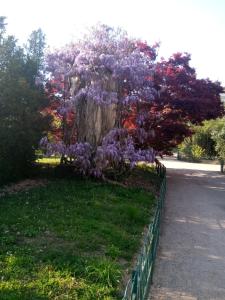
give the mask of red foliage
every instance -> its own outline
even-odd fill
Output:
[[[219,82],[213,82],[208,79],[197,79],[195,69],[191,68],[189,64],[190,60],[190,55],[186,53],[176,53],[167,60],[163,59],[156,64],[154,77],[155,87],[158,92],[158,96],[151,104],[143,104],[139,109],[139,113],[144,111],[149,113],[142,127],[148,132],[154,132],[154,134],[149,134],[145,143],[141,142],[143,147],[151,146],[156,150],[166,153],[183,141],[186,136],[190,136],[192,133],[190,128],[190,124],[200,124],[203,120],[216,118],[224,114],[224,108],[220,99],[220,93],[224,92]],[[135,128],[135,116],[138,112],[133,110],[124,122],[125,126],[131,129]],[[136,142],[140,145],[139,137],[136,135]],[[147,50],[142,44],[141,49]]]

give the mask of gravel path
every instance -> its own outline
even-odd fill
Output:
[[[219,165],[210,165],[187,163],[167,160],[163,162],[168,169],[168,188],[158,253],[152,284],[150,300],[225,300],[225,175],[219,174]]]

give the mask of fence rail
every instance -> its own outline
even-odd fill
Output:
[[[157,160],[155,160],[155,168],[158,176],[162,179],[159,196],[158,198],[156,211],[153,218],[153,222],[149,226],[146,234],[144,240],[143,246],[137,262],[135,270],[133,270],[131,278],[128,283],[126,287],[124,295],[123,300],[143,300],[148,296],[149,286],[151,282],[153,273],[154,265],[159,237],[160,223],[162,211],[163,206],[165,197],[166,189],[166,167]]]

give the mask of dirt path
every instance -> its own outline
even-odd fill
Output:
[[[225,300],[225,175],[221,175],[218,171],[220,166],[187,163],[172,161],[163,161],[168,169],[168,190],[165,205],[164,220],[162,226],[160,241],[153,279],[153,285],[151,289],[151,300]]]

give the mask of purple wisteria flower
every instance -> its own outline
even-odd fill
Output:
[[[69,112],[73,110],[75,118],[73,130],[77,131],[73,134],[77,139],[76,143],[71,139],[65,144],[61,142],[48,142],[45,137],[41,142],[41,147],[45,149],[48,155],[59,154],[68,159],[82,174],[100,177],[104,175],[105,170],[112,168],[119,168],[124,165],[131,168],[141,161],[154,162],[155,152],[151,149],[139,149],[133,139],[129,130],[123,127],[124,115],[136,110],[136,131],[140,142],[143,146],[149,135],[144,128],[147,116],[139,112],[139,105],[151,103],[157,96],[153,81],[154,73],[154,63],[153,58],[145,54],[138,46],[138,40],[129,38],[126,32],[103,25],[98,25],[83,39],[47,55],[46,62],[46,70],[56,89],[55,95],[61,102],[61,106],[58,110],[58,114],[65,120]],[[78,131],[83,131],[86,126],[78,127],[92,112],[95,117],[88,124],[94,124],[90,129],[94,134],[102,136],[95,145],[87,139],[88,134],[84,134],[82,140]],[[109,118],[110,122],[104,122],[103,117]],[[90,107],[94,108],[95,104],[97,109],[90,112]],[[81,118],[82,122],[76,122],[76,118]],[[108,109],[111,114],[103,113]],[[94,105],[89,105],[91,100]],[[102,105],[103,109],[98,109]],[[64,126],[64,131],[68,127]]]

